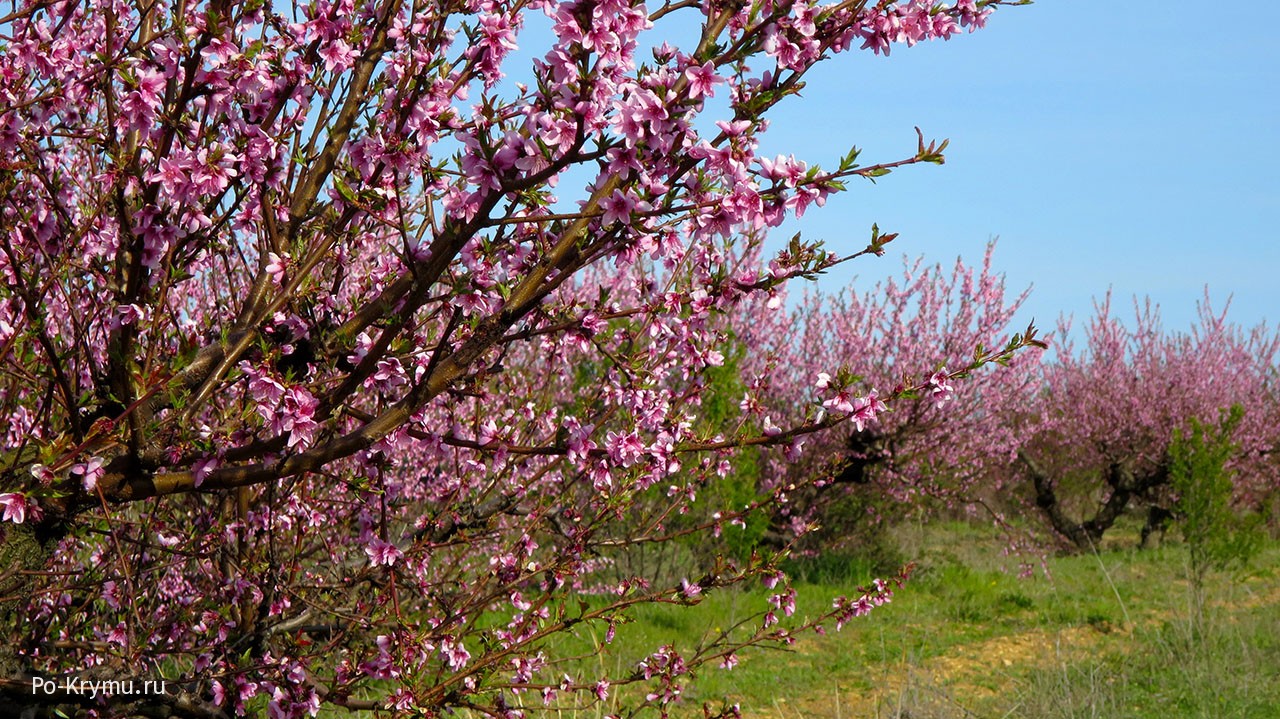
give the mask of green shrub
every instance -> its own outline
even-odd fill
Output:
[[[1234,506],[1234,474],[1227,465],[1238,449],[1231,437],[1243,416],[1243,409],[1237,405],[1223,412],[1217,428],[1208,427],[1193,418],[1188,432],[1177,431],[1168,450],[1171,485],[1177,495],[1175,514],[1178,529],[1189,551],[1189,579],[1193,593],[1193,611],[1197,622],[1202,618],[1206,580],[1211,572],[1245,568],[1262,547],[1264,536],[1260,514],[1238,511]]]

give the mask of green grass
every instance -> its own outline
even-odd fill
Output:
[[[1138,630],[1127,652],[1122,648],[1092,660],[1060,663],[1031,670],[1017,688],[1016,703],[1002,716],[1068,718],[1101,716],[1123,718],[1169,717],[1215,719],[1229,717],[1275,718],[1280,712],[1280,686],[1273,677],[1280,664],[1280,622],[1274,605],[1242,612],[1221,612],[1201,636],[1192,636],[1185,621],[1168,621]]]
[[[1280,580],[1273,569],[1280,565],[1280,545],[1268,545],[1248,578],[1219,576],[1203,623],[1190,619],[1184,548],[1172,541],[1160,548],[1140,552],[1122,531],[1098,553],[1048,558],[1048,576],[1017,577],[1019,558],[1005,557],[1001,540],[987,528],[954,523],[897,529],[892,537],[906,558],[918,563],[914,577],[888,605],[834,633],[804,635],[788,650],[748,650],[732,672],[705,666],[687,689],[677,714],[700,715],[702,703],[739,702],[745,716],[777,719],[891,717],[1132,717],[1136,719],[1184,717],[1280,717],[1280,683],[1274,680],[1280,661]],[[562,668],[586,677],[594,669],[625,670],[659,645],[688,646],[765,606],[765,590],[714,593],[696,607],[652,606],[637,609],[610,647],[601,647],[597,629],[558,641],[553,653],[583,656]],[[790,569],[801,580],[798,616],[820,612],[836,594],[849,594],[871,577],[876,563],[853,555],[798,562]],[[619,688],[614,705],[591,710],[591,717],[621,708],[634,696]]]

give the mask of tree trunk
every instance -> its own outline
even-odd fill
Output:
[[[1104,534],[1125,512],[1132,500],[1139,499],[1155,488],[1168,482],[1168,463],[1163,463],[1138,476],[1124,462],[1112,462],[1106,469],[1105,481],[1110,493],[1090,518],[1077,521],[1066,514],[1056,491],[1056,483],[1030,455],[1020,449],[1018,457],[1030,474],[1036,494],[1036,503],[1054,530],[1069,541],[1078,550],[1086,550],[1097,546]]]

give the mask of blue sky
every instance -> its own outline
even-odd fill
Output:
[[[951,138],[947,165],[906,168],[873,184],[861,182],[777,235],[787,238],[798,229],[838,250],[864,247],[872,221],[901,235],[883,260],[862,260],[822,281],[823,289],[835,289],[856,275],[861,284],[897,270],[903,253],[948,263],[958,256],[977,262],[989,238],[1000,237],[995,261],[1013,289],[1034,286],[1023,317],[1049,330],[1060,313],[1075,313],[1078,327],[1092,311],[1093,300],[1112,289],[1116,305],[1127,312],[1133,295],[1148,296],[1160,304],[1166,329],[1186,329],[1207,284],[1216,307],[1232,297],[1230,318],[1242,325],[1279,320],[1280,296],[1280,96],[1280,5],[1273,3],[1202,4],[1176,0],[1159,4],[1089,0],[1043,0],[1031,6],[1000,9],[981,32],[910,48],[898,47],[888,59],[862,52],[839,56],[813,72],[803,96],[779,108],[763,149],[833,166],[851,144],[864,148],[863,161],[892,160],[912,153],[916,124],[931,138]]]

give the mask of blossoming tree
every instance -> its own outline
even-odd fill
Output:
[[[1171,484],[1169,446],[1176,432],[1190,432],[1192,420],[1216,427],[1221,414],[1237,404],[1243,413],[1231,439],[1237,448],[1231,459],[1238,500],[1255,505],[1274,490],[1275,453],[1280,444],[1275,367],[1280,355],[1280,335],[1262,325],[1247,330],[1229,322],[1225,311],[1214,313],[1207,299],[1199,306],[1199,322],[1187,331],[1169,332],[1162,327],[1158,311],[1151,303],[1135,304],[1134,322],[1125,324],[1112,311],[1109,297],[1100,303],[1085,333],[1085,347],[1078,353],[1069,340],[1069,324],[1061,322],[1058,334],[1064,338],[1053,361],[1042,363],[1037,392],[1024,413],[1010,419],[1024,439],[1018,453],[1021,474],[1030,491],[1026,493],[1052,530],[1080,550],[1093,546],[1127,509],[1148,512],[1143,541],[1171,517],[1175,501]]]
[[[828,387],[838,379],[823,371],[823,358],[840,357],[856,387],[871,387],[865,398],[847,388],[808,411],[853,412],[847,428],[812,438],[798,462],[769,462],[763,481],[768,487],[816,478],[804,501],[777,508],[793,535],[815,522],[840,534],[851,533],[829,509],[847,493],[864,484],[873,496],[907,508],[928,500],[955,511],[969,511],[1004,489],[1023,435],[1010,419],[1036,391],[1041,352],[1022,352],[996,371],[984,370],[959,382],[955,377],[986,347],[1022,344],[1035,336],[1034,328],[1015,334],[1011,323],[1027,294],[1007,297],[1004,278],[992,269],[993,242],[978,268],[957,261],[951,269],[906,261],[902,274],[865,289],[855,285],[838,295],[808,294],[794,310],[741,326],[739,340],[770,351],[750,354],[750,382],[762,399],[754,405],[758,412],[773,411],[770,422],[802,422],[803,409],[790,400],[816,381]],[[878,414],[878,392],[901,396],[891,413]],[[904,388],[919,382],[921,370],[927,370],[924,385],[910,396],[902,396]],[[823,544],[831,541],[830,532],[821,535]],[[844,517],[855,522],[874,518]]]
[[[844,621],[887,599],[887,583],[836,601],[827,615],[781,625],[795,598],[771,556],[716,560],[674,585],[632,576],[601,583],[593,567],[628,546],[672,540],[670,522],[723,472],[725,452],[742,445],[782,444],[874,412],[909,391],[942,387],[933,367],[902,369],[918,378],[878,397],[862,396],[832,359],[833,383],[796,400],[829,404],[825,414],[770,428],[747,412],[733,428],[709,428],[697,418],[706,370],[721,361],[726,317],[787,282],[884,246],[878,234],[864,251],[832,254],[800,241],[762,263],[762,234],[844,188],[842,181],[942,159],[942,147],[921,139],[909,158],[861,166],[853,152],[832,170],[755,152],[770,109],[797,91],[812,64],[848,49],[888,50],[981,27],[998,2],[670,2],[652,7],[627,0],[324,0],[308,3],[17,1],[0,20],[0,423],[4,428],[0,473],[0,704],[41,711],[82,707],[110,715],[218,717],[265,712],[274,717],[315,714],[322,705],[431,715],[454,706],[504,716],[604,702],[618,684],[641,683],[637,704],[668,705],[696,665],[733,662],[737,650],[826,620]],[[628,607],[645,602],[695,603],[706,591],[755,578],[776,589],[754,620],[683,647],[665,646],[619,672],[584,675],[547,650],[547,638],[592,626],[608,640]],[[514,69],[509,57],[531,16],[551,25],[533,67]],[[732,507],[680,532],[716,532],[758,507]],[[132,679],[167,679],[162,689],[120,691]]]

